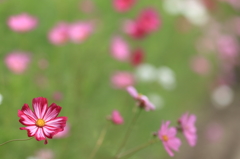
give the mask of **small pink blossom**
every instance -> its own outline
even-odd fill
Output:
[[[22,52],[16,52],[18,51],[10,53],[5,57],[5,61],[4,59],[6,65],[13,73],[20,74],[24,72],[27,68],[29,63],[30,63],[30,57],[28,53]]]
[[[24,104],[24,105],[21,110],[18,110],[18,117],[21,117],[20,118],[19,122],[27,127],[21,127],[20,130],[27,130],[28,136],[29,137],[35,137],[36,141],[45,140],[44,144],[48,144],[47,138],[53,139],[52,138],[53,136],[60,132],[64,130],[64,128],[66,125],[67,117],[57,117],[60,112],[62,108],[54,103],[52,104],[48,107],[48,103],[47,99],[42,97],[37,97],[39,98],[34,98],[32,101],[33,111],[29,108],[28,104]]]
[[[134,84],[135,82],[135,80],[133,74],[130,74],[132,73],[121,71],[123,72],[118,71],[120,72],[116,72],[112,75],[111,79],[111,83],[113,87],[119,89],[126,88],[126,87]]]
[[[10,16],[8,19],[7,23],[10,28],[14,31],[19,32],[26,32],[31,30],[35,28],[37,24],[37,19],[34,17],[26,13],[22,13],[22,14]]]
[[[200,56],[196,56],[192,58],[190,62],[191,69],[195,72],[201,75],[205,75],[209,73],[210,69],[210,65],[209,61],[205,58]]]
[[[116,11],[120,12],[124,12],[129,10],[135,3],[136,0],[113,0],[113,5],[116,10]]]
[[[136,89],[132,86],[128,86],[126,89],[129,94],[139,103],[136,104],[140,107],[145,109],[146,111],[155,110],[155,108],[154,104],[152,104],[149,100],[147,96],[143,95],[138,93]]]
[[[168,128],[170,124],[170,121],[166,121],[165,123],[163,122],[159,131],[158,132],[158,136],[159,138],[162,142],[165,149],[170,156],[174,156],[174,152],[173,154],[172,150],[178,151],[181,144],[181,140],[180,139],[176,137],[177,132],[176,128],[172,127]]]
[[[111,118],[112,122],[117,125],[123,124],[124,121],[120,113],[118,112],[120,111],[114,110],[112,113]]]
[[[63,94],[61,92],[57,91],[55,92],[54,92],[52,96],[55,101],[61,101],[63,98]]]
[[[69,36],[70,40],[74,42],[75,43],[82,43],[84,41],[92,34],[93,30],[93,24],[89,22],[77,22],[75,23],[71,25],[70,24],[69,31]]]
[[[192,146],[192,147],[196,145],[197,139],[196,129],[195,124],[196,120],[196,116],[192,114],[190,115],[187,113],[186,113],[181,116],[181,117],[178,121],[181,127],[181,129],[183,132],[183,133],[187,140],[190,146]]]
[[[59,23],[50,30],[48,36],[49,41],[53,44],[58,45],[64,44],[69,38],[68,35],[68,28],[69,28],[68,24],[67,24],[63,22],[62,22],[60,23]]]
[[[140,14],[137,20],[138,25],[143,28],[146,32],[152,32],[158,30],[159,26],[160,28],[161,23],[160,18],[156,10],[155,10],[151,8],[146,8],[148,9],[144,9]]]
[[[123,41],[125,40],[121,38],[123,37],[117,36],[116,36],[112,39],[111,44],[111,53],[114,58],[120,61],[127,61],[129,59],[130,53],[128,43],[127,45],[126,41]]]

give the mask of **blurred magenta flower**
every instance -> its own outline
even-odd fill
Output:
[[[129,60],[130,52],[129,47],[126,41],[125,42],[123,38],[119,36],[115,36],[115,38],[114,36],[111,42],[111,53],[114,58],[120,61],[125,61]]]
[[[92,23],[88,22],[78,22],[74,23],[70,25],[68,33],[69,35],[70,40],[74,42],[75,43],[81,43],[89,37],[92,33],[94,28]]]
[[[65,126],[66,126],[67,117],[57,117],[60,112],[62,108],[54,103],[52,104],[48,107],[48,102],[46,98],[41,97],[37,97],[32,100],[32,106],[34,111],[33,111],[29,108],[28,104],[24,104],[22,108],[22,110],[18,110],[18,115],[20,118],[19,122],[28,127],[21,127],[20,130],[27,130],[28,134],[28,137],[35,137],[37,141],[44,140],[45,140],[44,144],[48,144],[47,138],[51,138],[59,132],[63,131]]]
[[[176,137],[177,132],[176,128],[172,127],[168,128],[170,123],[170,121],[166,121],[165,123],[163,122],[159,131],[158,132],[158,136],[159,138],[162,142],[165,149],[170,156],[174,156],[173,152],[171,151],[173,150],[178,151],[181,144],[181,140],[180,139]]]
[[[70,129],[69,123],[68,125],[67,123],[63,131],[60,132],[53,136],[53,138],[63,138],[68,136]]]
[[[48,36],[49,41],[53,44],[58,45],[64,44],[64,43],[68,41],[69,38],[68,33],[69,28],[68,24],[67,24],[63,22],[62,22],[60,23],[59,23],[56,25],[49,31]]]
[[[147,8],[142,11],[137,19],[137,22],[139,26],[143,28],[143,30],[144,30],[149,33],[150,32],[152,32],[158,30],[161,24],[160,16],[159,15],[157,11],[152,8]]]
[[[131,56],[131,63],[133,66],[137,66],[143,62],[144,56],[144,51],[140,48],[138,48],[134,50]]]
[[[155,110],[155,106],[150,102],[147,96],[143,95],[138,93],[136,89],[132,86],[128,86],[126,89],[129,94],[139,103],[136,104],[140,107],[145,109],[146,111]]]
[[[36,18],[26,13],[22,13],[22,14],[10,16],[8,19],[7,23],[10,28],[14,31],[19,32],[25,32],[29,31],[33,29],[37,26],[37,22],[38,23]]]
[[[238,40],[234,37],[230,35],[223,35],[220,37],[219,38],[217,42],[217,47],[219,54],[220,52],[221,58],[226,59],[234,60],[237,56],[239,51],[239,47]]]
[[[114,124],[118,125],[123,124],[124,121],[119,111],[115,110],[114,110],[111,115],[111,119]]]
[[[196,73],[201,75],[205,75],[209,73],[210,69],[210,65],[209,61],[205,58],[201,56],[196,55],[196,57],[195,55],[192,59],[191,57],[190,65],[192,70]]]
[[[31,60],[30,55],[28,53],[15,51],[15,52],[10,53],[6,56],[4,61],[5,61],[6,66],[14,73],[19,74],[23,73],[27,68]]]
[[[127,34],[134,38],[138,39],[142,39],[142,38],[146,37],[147,33],[145,29],[144,31],[144,28],[139,25],[138,24],[136,21],[132,20],[126,20],[125,22],[124,20],[123,27],[123,31]]]
[[[119,70],[118,72],[116,72],[112,75],[111,79],[111,83],[113,87],[119,89],[126,88],[127,86],[134,85],[135,81],[134,77],[131,73],[123,71],[120,72]]]
[[[192,146],[192,147],[196,145],[197,140],[196,127],[195,128],[196,116],[193,114],[189,115],[189,113],[186,113],[181,116],[181,117],[178,121],[178,122],[180,125],[184,135],[186,138],[190,146]]]
[[[132,9],[130,8],[135,4],[136,0],[113,0],[113,5],[116,11],[120,12],[124,12],[130,10],[128,9]]]

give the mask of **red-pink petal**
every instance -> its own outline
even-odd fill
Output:
[[[47,99],[42,97],[37,97],[39,98],[34,98],[32,101],[33,108],[36,115],[38,119],[43,119],[44,116],[48,107],[48,103]]]
[[[56,118],[51,120],[45,123],[47,124],[44,126],[48,126],[58,128],[64,128],[66,125],[67,117],[58,117]]]
[[[35,134],[35,137],[37,141],[44,140],[46,140],[45,133],[44,135],[43,128],[38,128]]]
[[[62,108],[54,103],[50,105],[50,108],[49,106],[43,118],[47,123],[48,121],[53,119],[57,117],[60,112]]]
[[[22,109],[23,111],[19,110],[18,111],[18,115],[20,118],[19,122],[23,124],[24,125],[28,126],[33,125],[35,125],[36,118],[34,114],[27,111],[28,112],[26,112],[25,107],[27,110],[26,106],[27,107],[29,106],[25,104],[23,107],[23,109]],[[27,113],[25,114],[24,112],[25,112]],[[31,111],[30,108],[29,110]]]
[[[28,137],[36,136],[35,135],[38,129],[38,127],[34,125],[34,126],[21,127],[20,130],[27,130],[28,134]]]

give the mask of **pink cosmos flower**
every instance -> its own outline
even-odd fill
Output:
[[[181,116],[181,117],[178,121],[181,127],[181,129],[183,132],[183,133],[187,140],[190,146],[192,146],[192,147],[196,145],[197,139],[196,128],[195,126],[196,116],[192,114],[193,115],[188,115],[190,114],[186,113]]]
[[[139,49],[134,50],[131,57],[131,63],[133,66],[137,66],[143,62],[144,56],[144,51],[142,49],[138,48]]]
[[[128,44],[119,36],[116,36],[112,39],[111,44],[111,53],[114,58],[120,61],[125,61],[129,59],[130,53]]]
[[[70,40],[71,40],[75,43],[81,43],[85,40],[92,34],[93,30],[93,24],[89,22],[77,22],[69,26],[69,32],[68,32]]]
[[[30,62],[30,57],[28,53],[22,52],[16,52],[18,51],[10,53],[5,57],[5,60],[4,60],[7,67],[13,72],[17,74],[21,74],[22,73],[27,69],[28,65]]]
[[[154,104],[152,104],[146,96],[138,93],[136,89],[132,86],[128,86],[127,89],[126,89],[129,94],[139,103],[136,104],[140,107],[145,109],[146,111],[155,110],[155,108]]]
[[[124,20],[123,27],[123,31],[127,34],[136,39],[141,39],[147,36],[147,31],[142,27],[135,21],[131,20],[126,20],[125,22]]]
[[[165,123],[163,122],[159,131],[158,132],[158,136],[159,138],[162,142],[165,149],[170,156],[174,156],[173,152],[171,151],[173,150],[178,151],[181,144],[181,140],[180,139],[176,137],[177,132],[176,128],[172,127],[168,128],[170,123],[170,121],[166,121]]]
[[[67,24],[63,22],[61,23],[59,23],[51,29],[48,35],[48,38],[51,43],[56,45],[60,45],[64,43],[68,40],[69,36],[68,38],[68,24]]]
[[[28,127],[21,127],[20,130],[27,130],[28,134],[28,137],[35,137],[37,141],[44,140],[45,140],[44,144],[48,144],[47,138],[51,138],[50,139],[59,132],[63,131],[65,126],[66,126],[67,117],[57,117],[60,112],[62,108],[54,103],[52,103],[48,108],[48,102],[46,98],[41,97],[37,97],[32,100],[33,111],[29,108],[28,104],[24,104],[24,105],[21,110],[18,111],[18,115],[20,118],[19,122]]]
[[[135,3],[135,0],[113,0],[113,5],[116,10],[116,11],[120,12],[124,12],[129,10]]]
[[[117,125],[123,124],[124,121],[120,113],[118,112],[120,111],[114,110],[112,113],[111,118],[112,122]]]
[[[10,28],[14,31],[19,32],[26,32],[31,30],[35,28],[37,24],[37,19],[35,17],[31,16],[30,15],[26,13],[22,13],[22,14],[10,16],[8,19],[7,23]]]
[[[161,23],[160,18],[158,14],[155,10],[151,8],[146,8],[148,9],[144,9],[140,14],[137,20],[138,25],[143,28],[146,32],[151,32],[155,31],[160,27]]]
[[[126,88],[126,87],[134,84],[135,82],[134,76],[131,73],[123,71],[122,72],[118,71],[119,72],[115,72],[112,76],[111,79],[111,83],[114,88],[119,89]]]

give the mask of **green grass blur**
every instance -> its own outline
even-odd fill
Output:
[[[134,72],[134,68],[128,64],[119,62],[110,57],[109,46],[112,35],[120,31],[122,19],[136,17],[141,9],[148,6],[153,6],[161,15],[163,25],[160,30],[139,42],[128,39],[132,47],[140,45],[146,52],[145,62],[154,65],[155,67],[166,66],[170,67],[176,74],[177,88],[171,91],[164,90],[157,82],[147,83],[137,83],[136,88],[145,95],[154,92],[162,96],[165,104],[163,108],[152,112],[143,112],[134,128],[126,149],[131,148],[145,142],[151,137],[151,133],[158,130],[162,120],[171,120],[173,126],[182,113],[187,111],[197,114],[204,108],[208,85],[212,77],[202,77],[192,72],[189,66],[189,59],[196,54],[195,41],[200,32],[197,28],[192,27],[188,32],[180,32],[177,21],[179,17],[175,17],[168,14],[162,9],[162,4],[160,0],[143,1],[139,0],[136,6],[130,11],[122,14],[115,12],[110,1],[95,1],[96,11],[91,14],[82,13],[79,7],[80,0],[61,1],[57,0],[43,0],[39,1],[33,0],[5,0],[0,3],[0,69],[1,73],[0,80],[0,92],[3,96],[3,103],[1,104],[0,119],[1,126],[0,131],[0,143],[11,139],[28,137],[26,132],[18,129],[23,126],[18,122],[17,112],[26,102],[30,105],[33,98],[41,96],[48,98],[50,104],[54,102],[63,107],[60,116],[69,116],[70,134],[67,138],[49,140],[49,144],[45,145],[33,139],[25,142],[14,142],[0,147],[0,159],[25,159],[29,156],[33,156],[36,151],[43,148],[50,148],[56,155],[56,159],[88,159],[102,128],[106,122],[105,117],[110,114],[113,109],[119,109],[125,120],[125,124],[120,126],[112,126],[107,133],[105,141],[97,154],[97,159],[107,159],[114,155],[122,139],[132,115],[132,110],[135,103],[125,90],[112,89],[110,82],[111,75],[115,70],[130,71]],[[95,33],[82,44],[69,43],[62,46],[55,46],[49,43],[47,36],[48,31],[59,21],[71,22],[92,19],[98,21],[98,26]],[[7,69],[4,63],[4,57],[10,52],[15,50],[24,51],[32,53],[32,61],[29,68],[24,74],[16,75]],[[23,13],[24,11],[39,18],[39,25],[35,30],[22,34],[11,31],[6,24],[7,18],[12,15]],[[160,142],[129,158],[133,159],[150,159],[170,158]],[[38,59],[48,59],[49,67],[44,70],[38,68]],[[51,95],[56,91],[63,92],[63,100],[55,102]]]

